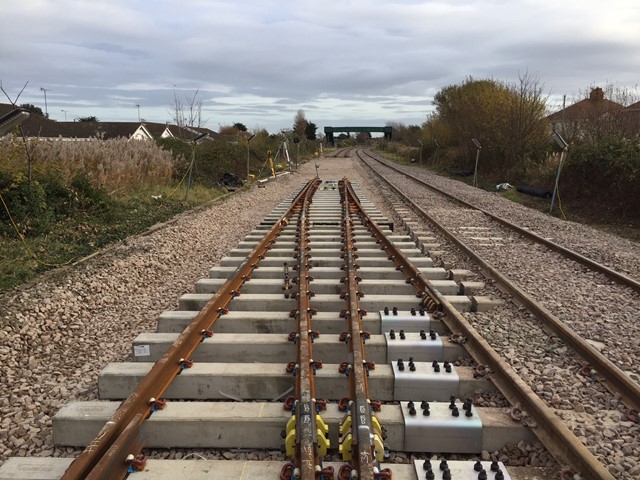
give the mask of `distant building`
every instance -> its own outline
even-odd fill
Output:
[[[568,142],[578,138],[596,138],[612,133],[620,133],[622,129],[622,111],[626,109],[622,104],[606,99],[602,88],[596,87],[591,90],[589,97],[552,114],[547,117],[553,130],[562,134]]]
[[[571,122],[594,119],[606,114],[610,114],[622,110],[624,106],[616,102],[604,98],[604,91],[599,86],[591,90],[589,97],[578,102],[548,116],[549,122],[554,125],[560,125],[566,122]]]
[[[21,126],[26,137],[51,140],[74,141],[83,141],[104,140],[118,138],[124,138],[138,140],[151,140],[163,138],[177,138],[189,141],[205,132],[205,139],[212,140],[219,137],[217,133],[209,129],[198,127],[181,127],[169,124],[149,122],[58,122],[37,114],[32,114]],[[16,108],[9,104],[0,104],[0,116],[10,112]]]
[[[622,124],[626,133],[631,136],[636,136],[640,135],[640,101],[628,106],[621,110],[620,113]]]

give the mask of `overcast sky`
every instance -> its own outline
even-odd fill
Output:
[[[47,89],[47,107],[51,118],[61,120],[82,116],[93,115],[104,121],[137,121],[139,104],[141,117],[148,121],[171,122],[170,106],[175,92],[182,99],[199,89],[206,126],[217,131],[218,126],[240,121],[250,128],[264,127],[272,132],[291,127],[296,110],[304,109],[307,119],[319,125],[383,125],[387,120],[419,125],[431,110],[433,95],[444,86],[461,82],[468,76],[512,81],[527,70],[539,78],[550,97],[551,110],[557,109],[564,93],[571,98],[593,85],[615,84],[634,88],[640,79],[640,5],[637,0],[487,0],[399,1],[357,0],[328,1],[286,0],[2,0],[0,11],[0,79],[9,94],[16,95],[26,80],[30,83],[19,101],[45,107],[43,88]]]

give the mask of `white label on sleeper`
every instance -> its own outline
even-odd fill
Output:
[[[134,355],[135,357],[146,356],[150,356],[150,349],[149,345],[135,345],[134,348]]]

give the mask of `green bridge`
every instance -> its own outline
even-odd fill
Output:
[[[343,133],[375,132],[380,133],[384,133],[384,138],[387,140],[391,140],[392,136],[392,126],[376,127],[329,127],[324,127],[324,131],[326,138],[327,142],[335,146],[334,133],[338,132]]]

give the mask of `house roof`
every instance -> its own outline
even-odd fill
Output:
[[[629,111],[640,111],[640,101],[638,101],[624,108],[622,111],[626,112]]]
[[[602,89],[598,87],[591,90],[589,97],[552,114],[547,117],[551,123],[558,123],[566,121],[572,121],[582,119],[594,119],[604,114],[616,112],[622,110],[624,106],[616,102],[604,98],[604,93]]]
[[[22,125],[23,131],[27,137],[87,139],[94,138],[108,139],[124,137],[129,138],[141,127],[154,138],[160,138],[167,128],[174,137],[188,141],[193,139],[202,133],[206,133],[211,139],[221,136],[217,133],[204,127],[181,127],[170,124],[151,122],[60,122],[51,120],[43,116],[32,113]],[[16,107],[10,104],[0,103],[0,116],[13,111]]]

